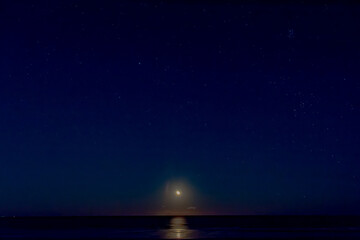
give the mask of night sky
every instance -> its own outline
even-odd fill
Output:
[[[190,213],[195,214],[360,214],[360,4],[321,3],[315,4],[273,2],[183,1],[23,1],[4,0],[0,4],[0,215],[8,216],[17,215],[113,215]],[[172,195],[178,187],[184,192],[181,200]]]

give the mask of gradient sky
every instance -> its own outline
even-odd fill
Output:
[[[360,214],[360,13],[360,4],[288,4],[259,2],[199,1],[173,1],[16,1],[4,0],[0,5],[0,215],[90,215],[167,214],[177,203],[167,192],[182,187],[187,200],[176,206],[196,213],[231,214]]]

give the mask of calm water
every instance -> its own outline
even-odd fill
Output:
[[[194,216],[190,217],[72,217],[50,218],[0,218],[0,239],[130,239],[196,239],[223,238],[234,239],[238,238],[245,239],[360,239],[360,235],[359,218],[355,217],[245,217],[247,216],[237,217]]]

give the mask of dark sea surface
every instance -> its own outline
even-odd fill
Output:
[[[166,216],[151,216],[137,217],[132,216],[130,217],[4,217],[0,218],[0,239],[360,239],[360,217],[308,216],[180,216],[176,217]]]

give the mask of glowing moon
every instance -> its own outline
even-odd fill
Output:
[[[182,193],[178,190],[175,191],[177,192],[175,192],[177,196],[180,196],[181,194]]]

